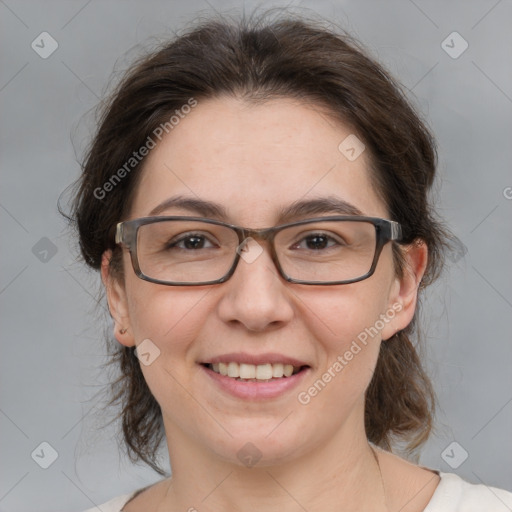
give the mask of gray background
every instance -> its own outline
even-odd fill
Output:
[[[99,276],[87,272],[76,258],[76,250],[55,207],[60,194],[80,173],[76,158],[82,153],[95,122],[89,111],[106,91],[114,67],[119,72],[157,37],[167,37],[199,13],[240,12],[242,1],[190,0],[186,2],[154,1],[28,1],[0,0],[2,60],[0,84],[2,185],[0,190],[1,252],[0,295],[2,344],[0,429],[1,445],[0,511],[62,511],[81,510],[159,479],[151,470],[132,465],[117,451],[114,428],[101,428],[101,400],[94,397],[108,377],[99,367],[105,356],[101,332],[107,321],[102,306],[95,307]],[[429,467],[456,472],[471,481],[512,489],[512,391],[511,294],[512,126],[512,5],[510,1],[317,1],[291,2],[307,12],[312,9],[355,34],[404,84],[439,138],[441,180],[436,194],[440,211],[468,249],[424,301],[423,315],[428,344],[425,354],[440,400],[437,432],[424,449],[421,462]],[[42,31],[48,31],[59,45],[54,54],[43,60],[30,46]],[[456,59],[446,53],[440,43],[455,30],[469,43],[469,48]],[[58,452],[58,459],[46,470],[36,463],[50,462],[50,450],[34,450],[45,440]],[[440,455],[453,440],[460,444],[447,450],[451,464],[461,461],[466,450],[469,457],[454,471]],[[461,40],[448,41],[452,53],[461,49]],[[249,13],[258,3],[245,1]],[[286,5],[266,2],[260,6]]]

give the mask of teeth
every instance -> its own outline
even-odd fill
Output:
[[[243,363],[239,365],[239,373],[238,377],[242,378],[243,379],[253,379],[257,377],[257,368],[255,365],[247,364]]]
[[[230,377],[236,378],[240,377],[239,370],[239,364],[235,362],[232,362],[228,363],[227,371],[227,375]]]
[[[269,363],[260,365],[255,365],[243,363],[239,364],[235,362],[231,362],[227,363],[217,363],[210,365],[210,368],[217,373],[220,373],[221,375],[239,379],[256,380],[266,381],[275,378],[290,377],[293,373],[298,371],[301,367],[295,367],[290,364],[284,364],[280,363],[272,364]]]
[[[261,380],[268,380],[272,378],[273,376],[273,372],[272,365],[270,364],[266,364],[262,365],[259,365],[255,367],[256,373],[256,379]]]
[[[219,370],[218,370],[221,375],[226,376],[228,375],[227,364],[223,363],[219,363]],[[212,368],[215,372],[216,371],[214,367]]]
[[[278,378],[283,377],[284,373],[284,365],[280,363],[272,365],[273,374],[272,372],[272,375],[273,377]]]

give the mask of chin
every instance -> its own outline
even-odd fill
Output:
[[[232,438],[227,434],[221,438],[209,439],[205,441],[210,445],[210,449],[220,458],[230,463],[243,467],[271,467],[293,461],[305,450],[305,433],[303,428],[296,430],[288,425],[285,416],[268,418],[261,420],[249,420],[245,418],[241,421],[225,423],[226,429],[233,434]]]

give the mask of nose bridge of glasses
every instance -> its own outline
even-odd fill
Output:
[[[275,250],[273,247],[273,241],[276,230],[272,228],[251,229],[253,228],[240,228],[237,232],[239,240],[239,249],[244,248],[252,241],[253,241],[261,247],[260,254],[263,250],[262,246],[266,246],[270,253],[271,258],[275,259]]]
[[[263,228],[259,229],[245,228],[241,228],[239,234],[239,238],[241,242],[242,242],[248,238],[251,238],[257,241],[267,242],[271,242],[274,236],[275,228]]]
[[[273,240],[275,232],[275,228],[264,228],[260,229],[242,228],[236,229],[239,240],[239,244],[236,251],[239,258],[243,260],[247,263],[252,263],[261,256],[266,247],[271,260],[278,266],[276,253],[273,244]]]

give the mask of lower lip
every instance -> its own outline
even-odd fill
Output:
[[[230,377],[221,375],[202,365],[200,366],[207,374],[221,389],[238,398],[249,400],[262,400],[275,398],[281,396],[298,386],[310,369],[306,368],[299,372],[289,377],[285,377],[265,382],[248,382],[240,381]]]

